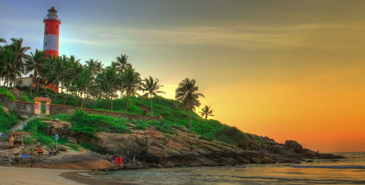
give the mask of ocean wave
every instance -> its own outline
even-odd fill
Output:
[[[363,165],[289,165],[290,167],[299,168],[321,168],[338,169],[365,169],[365,166]]]

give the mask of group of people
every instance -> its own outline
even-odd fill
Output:
[[[50,155],[58,155],[56,154],[60,152],[55,148],[53,149],[52,147],[51,150],[49,152]],[[43,154],[43,150],[41,146],[38,148],[38,156],[42,156]]]
[[[123,162],[122,164],[123,160],[122,156],[120,156],[116,155],[115,158],[115,164],[119,164],[119,166],[122,166]],[[133,160],[132,161],[134,165],[135,162],[135,156],[133,156]]]

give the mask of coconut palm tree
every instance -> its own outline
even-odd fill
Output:
[[[83,107],[84,106],[85,96],[86,93],[88,88],[90,87],[92,80],[90,77],[90,70],[86,68],[85,67],[79,75],[77,75],[77,79],[76,77],[73,82],[74,82],[76,90],[78,91],[82,99],[81,107]]]
[[[0,57],[0,74],[1,78],[5,79],[5,83],[7,84],[7,90],[9,86],[9,82],[15,81],[16,77],[21,77],[23,70],[24,69],[19,66],[18,54],[17,53],[10,50],[5,49],[2,53]]]
[[[30,86],[30,96],[32,96],[32,87],[36,80],[37,82],[35,83],[39,84],[39,76],[42,76],[43,72],[44,74],[48,67],[47,61],[48,63],[48,59],[44,56],[46,56],[46,53],[43,51],[36,49],[35,53],[33,54],[31,51],[31,58],[29,59],[25,59],[25,74],[29,73],[29,72],[33,71],[33,77],[32,82]]]
[[[199,107],[201,104],[199,100],[199,97],[205,97],[203,94],[199,93],[197,93],[199,87],[195,86],[195,82],[196,83],[195,79],[189,80],[191,79],[186,78],[181,82],[180,83],[178,88],[176,89],[175,94],[175,99],[181,102],[182,103],[181,106],[189,111],[188,118],[189,125],[191,131],[191,119],[192,119],[191,115],[193,110],[195,110],[195,107]]]
[[[97,74],[95,81],[101,91],[105,93],[106,97],[106,108],[108,108],[107,101],[108,103],[108,99],[110,96],[111,100],[110,109],[113,110],[112,99],[114,95],[113,96],[113,91],[115,90],[117,85],[119,81],[119,79],[115,66],[109,66],[105,68],[101,73]]]
[[[22,46],[23,40],[22,38],[17,39],[15,38],[11,38],[12,43],[9,45],[5,45],[4,48],[12,51],[15,53],[16,53],[19,67],[23,67],[24,64],[23,59],[27,59],[32,58],[28,55],[24,53],[31,49],[30,47],[24,47]]]
[[[213,111],[210,106],[206,105],[201,109],[201,112],[199,112],[202,117],[205,117],[206,120],[208,116],[210,116],[214,117],[214,115],[212,113]]]
[[[140,95],[136,92],[139,90],[141,81],[140,74],[137,72],[131,67],[127,67],[121,75],[120,78],[120,83],[121,87],[125,89],[125,91],[127,98],[127,103],[126,108],[127,112],[129,108],[129,104],[130,96]]]
[[[4,43],[8,43],[7,42],[4,38],[0,38],[0,42]]]
[[[165,94],[165,92],[163,91],[159,91],[160,88],[164,86],[165,85],[160,85],[158,84],[159,80],[157,77],[155,81],[150,75],[148,80],[148,78],[144,78],[146,79],[142,81],[145,83],[141,83],[141,90],[144,92],[148,91],[142,96],[148,97],[150,98],[151,104],[151,114],[153,117],[153,111],[152,96],[157,96],[157,94]]]
[[[121,71],[124,70],[129,67],[132,68],[132,65],[131,64],[127,62],[128,57],[126,54],[124,55],[119,56],[115,59],[117,59],[117,62],[112,62],[112,65],[114,65],[118,68],[117,69]]]

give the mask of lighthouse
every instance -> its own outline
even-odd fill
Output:
[[[48,10],[48,13],[46,17],[45,17],[43,21],[45,25],[44,34],[44,40],[43,49],[46,53],[47,56],[53,56],[51,55],[59,56],[59,32],[61,21],[58,17],[57,12],[54,7],[50,7],[52,8]]]
[[[54,7],[50,7],[52,8],[48,10],[48,13],[46,17],[45,16],[43,21],[45,25],[44,34],[44,39],[43,50],[46,54],[45,58],[46,57],[54,55],[56,57],[60,56],[59,55],[59,32],[61,21],[58,17],[57,12]],[[52,89],[52,87],[54,91],[58,93],[59,92],[58,85],[59,84],[51,84],[47,86],[47,88]]]

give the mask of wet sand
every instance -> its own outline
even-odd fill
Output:
[[[25,184],[28,185],[61,185],[59,184],[68,185],[79,185],[82,184],[60,176],[63,173],[69,172],[73,173],[82,172],[79,170],[65,170],[55,169],[35,168],[31,168],[9,167],[0,167],[0,184],[15,185]]]

